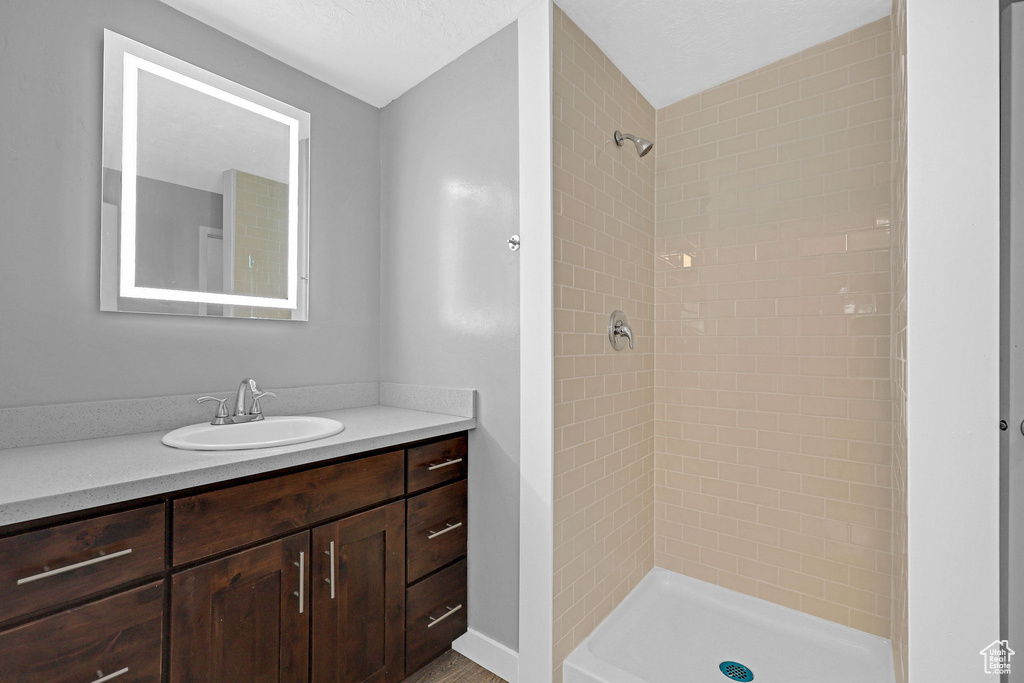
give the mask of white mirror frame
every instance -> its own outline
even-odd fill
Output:
[[[102,207],[101,310],[114,311],[202,315],[207,304],[292,310],[291,320],[308,320],[308,152],[300,155],[301,141],[308,141],[309,115],[305,112],[106,29],[104,35],[104,107],[103,166],[107,166],[110,138],[119,127],[121,187],[119,211],[110,212],[110,204]],[[138,286],[136,276],[137,143],[138,121],[138,77],[142,70],[288,126],[289,140],[288,167],[288,252],[287,295],[286,299],[227,293],[181,290]],[[156,303],[152,310],[120,307],[119,298],[137,300],[202,304],[195,313],[162,308]],[[107,83],[112,72],[122,75],[115,83]]]

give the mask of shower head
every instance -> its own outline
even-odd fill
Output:
[[[624,140],[628,139],[634,142],[638,155],[642,157],[649,153],[653,147],[653,143],[651,141],[641,138],[629,133],[622,133],[616,129],[614,134],[614,138],[617,145],[622,147]]]

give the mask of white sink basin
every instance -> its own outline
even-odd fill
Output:
[[[233,450],[266,448],[301,443],[320,439],[334,435],[342,431],[345,426],[340,422],[329,418],[302,416],[272,416],[260,421],[225,425],[213,425],[206,423],[186,426],[167,433],[162,439],[163,444],[176,448],[191,450]]]

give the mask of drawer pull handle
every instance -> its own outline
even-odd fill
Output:
[[[100,677],[90,682],[92,683],[103,683],[107,681],[110,681],[117,677],[121,676],[129,671],[129,667],[125,667],[106,676],[102,676],[102,671],[97,671],[97,675]]]
[[[453,608],[445,608],[449,610],[445,614],[438,618],[428,617],[430,621],[427,626],[427,628],[431,628],[445,619],[462,609],[463,605],[460,604]]]
[[[293,592],[293,595],[298,597],[299,608],[298,609],[299,614],[303,614],[304,610],[304,552],[299,552],[299,562],[293,562],[293,564],[299,568],[299,582],[298,591]]]
[[[330,598],[335,600],[335,542],[330,540],[329,547],[329,551],[325,551],[325,554],[329,556],[330,568],[330,577],[324,580],[330,584]]]
[[[464,461],[461,457],[456,459],[449,459],[441,463],[439,463],[428,466],[428,471],[432,471],[438,469],[450,466]]]
[[[84,561],[56,569],[47,571],[20,579],[15,582],[18,586],[64,573],[88,566],[103,562],[132,553],[132,549],[128,548],[111,554],[101,554],[100,556]]]
[[[428,541],[462,526],[463,525],[462,521],[454,524],[446,523],[446,528],[440,531],[434,532],[432,531],[428,532]]]

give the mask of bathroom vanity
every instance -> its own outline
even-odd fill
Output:
[[[314,462],[0,527],[0,683],[46,681],[189,682],[264,681],[399,682],[444,651],[467,627],[466,559],[468,437],[465,431],[357,453],[341,447],[322,446]]]

